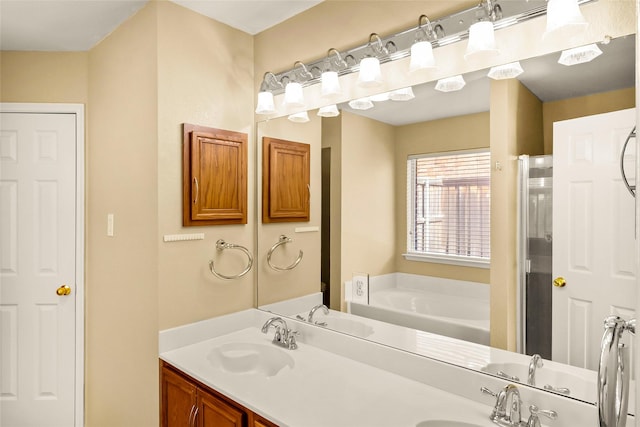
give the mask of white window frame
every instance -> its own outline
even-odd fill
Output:
[[[489,269],[490,265],[490,259],[477,257],[440,254],[419,252],[412,250],[412,232],[415,227],[415,221],[414,214],[416,207],[416,179],[411,179],[410,186],[407,187],[407,219],[406,242],[406,253],[402,254],[405,259],[411,261],[436,263]],[[489,148],[484,149],[465,150],[435,153],[428,153],[408,156],[407,161],[407,183],[414,174],[410,169],[411,168],[409,160],[418,159],[428,157],[449,156],[459,154],[489,153]]]

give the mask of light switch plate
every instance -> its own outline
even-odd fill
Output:
[[[107,218],[107,236],[109,237],[113,237],[114,235],[114,214],[112,213],[108,213]]]
[[[358,303],[365,304],[369,304],[369,275],[366,273],[353,273],[352,278],[352,301]]]

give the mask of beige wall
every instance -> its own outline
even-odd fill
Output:
[[[228,250],[221,254],[216,252],[215,243],[218,239],[245,246],[255,255],[255,209],[254,196],[255,178],[254,171],[253,92],[250,85],[253,80],[253,45],[251,36],[169,2],[158,2],[157,39],[157,98],[158,132],[157,181],[158,203],[157,207],[158,229],[156,238],[158,259],[159,330],[211,317],[252,307],[255,299],[254,292],[255,268],[238,280],[224,280],[213,277],[207,265],[212,258],[218,271],[230,275],[241,272],[247,264],[247,258],[239,250]],[[248,133],[248,223],[244,225],[197,227],[182,227],[182,122]],[[198,241],[163,243],[163,234],[204,233],[206,239]]]
[[[260,212],[257,219],[258,247],[256,254],[258,259],[257,272],[258,284],[258,303],[262,305],[310,294],[321,290],[320,278],[321,198],[321,118],[313,111],[309,113],[310,123],[293,123],[284,117],[259,123],[257,127],[257,176],[262,178],[262,137],[269,137],[310,144],[310,218],[309,222],[262,223]],[[276,271],[267,266],[266,257],[269,250],[278,240],[280,235],[285,235],[294,240],[277,248],[273,253],[272,261],[275,266],[287,266],[296,260],[300,250],[304,251],[302,260],[294,269],[287,271]],[[259,206],[262,206],[262,182],[260,181],[256,193]],[[296,229],[314,227],[317,231],[296,232]]]
[[[628,88],[619,90],[563,100],[544,103],[542,108],[543,114],[544,138],[544,154],[553,154],[553,123],[559,121],[620,110],[635,107],[635,88]]]
[[[88,100],[88,52],[24,52],[2,51],[0,55],[0,102],[34,102],[43,103],[50,102],[81,103],[85,104]]]
[[[490,111],[492,172],[491,181],[491,257],[490,280],[491,285],[490,304],[491,346],[516,351],[516,341],[517,235],[517,157],[522,154],[536,155],[543,153],[542,118],[542,103],[517,80],[491,81]]]
[[[156,31],[157,7],[152,2],[89,52],[89,77],[87,194],[86,356],[86,426],[145,425],[157,421],[158,372],[157,363],[158,328],[158,287],[157,156],[157,42]],[[107,237],[105,231],[107,213],[114,213],[115,237]]]
[[[485,148],[489,149],[489,112],[468,115],[397,127],[395,133],[395,174],[396,239],[395,263],[398,271],[410,273],[485,283],[489,283],[489,269],[464,267],[445,264],[409,261],[405,260],[401,253],[406,253],[407,243],[407,203],[406,198],[407,168],[406,164],[408,156],[412,155]]]
[[[353,273],[367,273],[371,276],[395,272],[395,224],[397,217],[395,202],[394,135],[394,127],[386,124],[343,111],[341,130],[341,210],[341,283],[351,280]]]

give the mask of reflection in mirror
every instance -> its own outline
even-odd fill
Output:
[[[601,45],[603,54],[589,63],[569,67],[558,64],[559,53],[521,61],[524,72],[514,80],[494,81],[486,77],[488,69],[463,75],[467,85],[460,91],[443,93],[435,90],[436,81],[412,87],[416,98],[406,101],[373,101],[374,108],[362,111],[340,104],[340,117],[320,119],[310,111],[311,123],[293,124],[283,117],[258,124],[258,142],[264,136],[311,142],[312,146],[311,224],[259,225],[259,253],[265,253],[283,233],[300,243],[289,244],[281,265],[287,265],[301,249],[305,254],[300,266],[311,266],[311,273],[286,276],[267,271],[266,263],[261,262],[259,280],[259,305],[265,309],[308,321],[310,310],[324,303],[331,309],[327,315],[316,308],[312,323],[530,385],[593,403],[595,399],[597,351],[585,348],[582,359],[557,355],[551,345],[567,325],[550,322],[552,273],[541,276],[546,295],[527,294],[527,278],[524,274],[520,292],[529,296],[528,306],[521,306],[521,325],[488,325],[488,311],[505,308],[489,306],[490,267],[481,255],[464,264],[443,256],[438,262],[413,252],[407,241],[415,240],[416,223],[442,221],[445,214],[416,217],[414,203],[427,201],[411,196],[407,160],[416,155],[490,152],[495,126],[526,128],[518,154],[533,156],[556,154],[553,122],[632,108],[635,104],[635,46],[633,34]],[[489,329],[521,327],[518,355],[489,346]],[[534,233],[539,246],[560,243],[544,222]],[[469,204],[476,189],[459,184],[457,200]],[[594,331],[590,341],[599,344],[602,318],[596,318],[586,328]],[[551,254],[535,253],[529,263],[532,271],[551,258]],[[541,205],[529,210],[533,213],[544,212],[542,200],[548,191],[529,192]],[[491,174],[517,167],[515,158],[512,165],[490,164]],[[459,243],[462,229],[449,226],[439,233],[452,232]],[[441,192],[443,179],[427,178]],[[633,304],[619,314],[631,317]],[[490,248],[493,256],[505,248]],[[627,273],[636,283],[634,269]],[[314,230],[296,233],[296,228]],[[540,364],[532,355],[541,354]],[[535,373],[533,378],[528,374],[532,366]],[[553,192],[560,191],[554,181]],[[624,125],[619,134],[629,131]]]

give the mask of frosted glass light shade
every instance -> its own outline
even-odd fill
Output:
[[[420,70],[425,70],[432,69],[436,67],[435,59],[433,53],[431,42],[426,41],[415,42],[411,47],[411,56],[409,72],[414,72]]]
[[[413,92],[412,87],[405,87],[407,88],[403,88],[392,91],[389,94],[389,98],[394,101],[407,101],[412,99],[416,97],[415,96]]]
[[[377,94],[370,96],[369,97],[370,100],[374,102],[381,102],[388,101],[390,98],[390,92],[385,92],[383,93]]]
[[[361,60],[360,64],[360,68],[358,80],[358,85],[362,87],[376,87],[382,85],[382,77],[381,73],[380,62],[378,58],[372,57],[366,57]]]
[[[469,37],[465,55],[465,59],[469,60],[481,56],[492,56],[497,55],[499,51],[496,46],[493,23],[489,21],[480,21],[470,26],[469,31]]]
[[[272,93],[268,91],[258,92],[258,97],[256,111],[255,109],[256,114],[271,114],[275,113],[275,109],[274,98]]]
[[[309,122],[309,119],[310,120],[306,111],[302,111],[304,112],[301,112],[289,115],[288,118],[290,121],[298,123],[302,123]]]
[[[580,34],[587,28],[588,24],[580,10],[577,0],[549,0],[547,6],[547,23],[545,33],[542,35],[544,40],[550,37],[555,39],[562,40],[570,39]]]
[[[336,106],[337,105],[333,104],[328,106],[322,107],[318,110],[317,115],[323,117],[335,117],[339,115],[339,111]]]
[[[341,95],[342,91],[339,81],[338,73],[334,71],[326,71],[321,74],[321,95],[324,97],[329,97]]]
[[[592,60],[598,56],[602,54],[602,52],[595,43],[589,45],[583,46],[563,51],[558,62],[563,65],[570,66],[588,62]]]
[[[366,98],[361,98],[349,101],[348,105],[352,108],[356,110],[366,110],[372,108],[374,106],[370,99],[365,97]]]
[[[438,80],[437,85],[436,83],[435,89],[444,92],[448,92],[460,90],[464,87],[466,83],[461,75],[459,75],[452,77]]]
[[[301,84],[296,82],[288,82],[285,88],[285,94],[283,103],[285,107],[297,108],[301,108],[305,106],[304,101],[303,89]]]
[[[514,78],[523,73],[523,70],[519,62],[513,62],[511,63],[493,67],[489,70],[488,77],[489,77],[495,80],[509,79]]]

